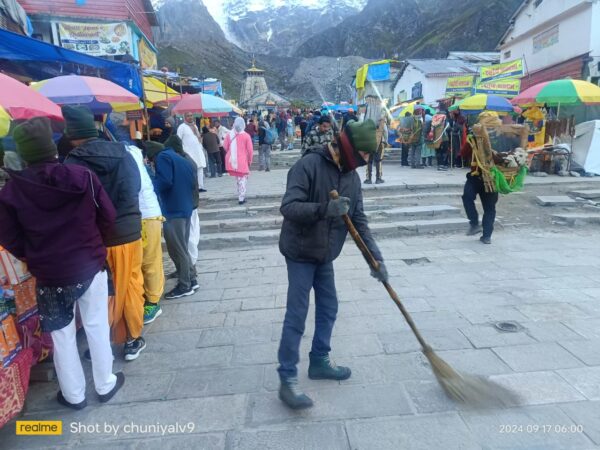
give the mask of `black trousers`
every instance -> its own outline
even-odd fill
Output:
[[[215,152],[213,153],[208,153],[209,164],[210,172],[210,176],[214,178],[217,174],[221,175],[223,173],[223,169],[220,152]]]
[[[437,163],[438,167],[444,167],[450,165],[448,164],[449,142],[442,142],[440,146],[437,150]]]
[[[222,172],[224,172],[226,167],[225,161],[226,153],[224,148],[222,147],[220,147],[220,149],[219,153],[221,162]]]
[[[408,160],[409,148],[408,144],[401,144],[401,165],[403,166],[407,166],[409,165]]]
[[[467,180],[465,184],[462,198],[465,211],[471,225],[474,226],[478,225],[478,213],[475,204],[476,197],[479,195],[484,211],[482,221],[483,233],[483,237],[490,238],[493,232],[496,213],[496,204],[498,200],[498,193],[489,193],[485,192],[484,184],[482,178],[478,176],[471,176],[471,174],[467,174]]]

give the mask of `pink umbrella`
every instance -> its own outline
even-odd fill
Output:
[[[7,128],[7,124],[9,120],[26,120],[35,117],[47,117],[52,120],[63,121],[63,119],[60,107],[26,85],[15,79],[4,74],[0,73],[0,112],[0,122],[6,122],[5,127],[0,124],[0,128]]]

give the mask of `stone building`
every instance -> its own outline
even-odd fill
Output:
[[[256,67],[253,59],[252,66],[245,71],[240,94],[240,99],[239,103],[242,108],[253,111],[258,110],[282,108],[286,108],[290,106],[290,102],[280,95],[269,90],[264,76],[265,71]]]

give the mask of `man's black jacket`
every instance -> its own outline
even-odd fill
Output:
[[[281,231],[279,246],[281,253],[286,257],[294,261],[320,264],[330,262],[339,256],[348,232],[346,226],[341,217],[329,218],[325,217],[330,191],[336,189],[340,196],[349,197],[351,202],[348,214],[376,260],[383,261],[382,256],[369,230],[367,219],[364,213],[361,182],[358,174],[354,171],[343,173],[332,159],[327,147],[309,150],[288,172],[287,186],[280,210],[284,218]]]

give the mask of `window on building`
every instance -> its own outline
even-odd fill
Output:
[[[509,59],[511,56],[511,52],[510,50],[505,52],[504,53],[503,58],[505,59]]]

